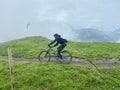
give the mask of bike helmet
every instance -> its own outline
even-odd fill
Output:
[[[53,35],[56,37],[62,37],[60,35],[56,33],[56,34]]]

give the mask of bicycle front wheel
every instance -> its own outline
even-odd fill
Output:
[[[46,51],[41,51],[38,56],[38,58],[40,62],[49,62],[50,60],[50,53]]]
[[[63,60],[62,63],[64,64],[68,64],[72,62],[72,56],[70,52],[67,51],[63,51],[61,52]]]

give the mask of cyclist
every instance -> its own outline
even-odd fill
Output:
[[[62,57],[61,52],[66,46],[67,44],[67,40],[63,38],[58,34],[56,34],[58,33],[54,34],[54,38],[55,38],[52,42],[47,45],[49,46],[50,48],[52,44],[54,44],[53,47],[57,46],[59,43],[60,45],[57,49],[57,54],[59,58],[60,61],[62,61]]]

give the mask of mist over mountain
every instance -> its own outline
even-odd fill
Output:
[[[82,42],[113,42],[117,40],[113,37],[116,36],[116,38],[119,36],[120,36],[117,32],[112,35],[112,33],[109,34],[105,32],[103,32],[99,30],[91,28],[82,28],[84,29],[77,30],[75,31],[77,35],[76,40]],[[118,34],[117,37],[116,34]]]
[[[109,37],[110,35],[111,39],[112,37],[115,42],[120,42],[120,29],[116,29],[118,30],[115,30],[109,33]]]

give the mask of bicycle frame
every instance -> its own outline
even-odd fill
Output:
[[[58,56],[56,51],[53,50],[52,47],[48,47],[50,48],[47,50],[47,53],[51,53],[49,54],[53,57],[57,57]]]

